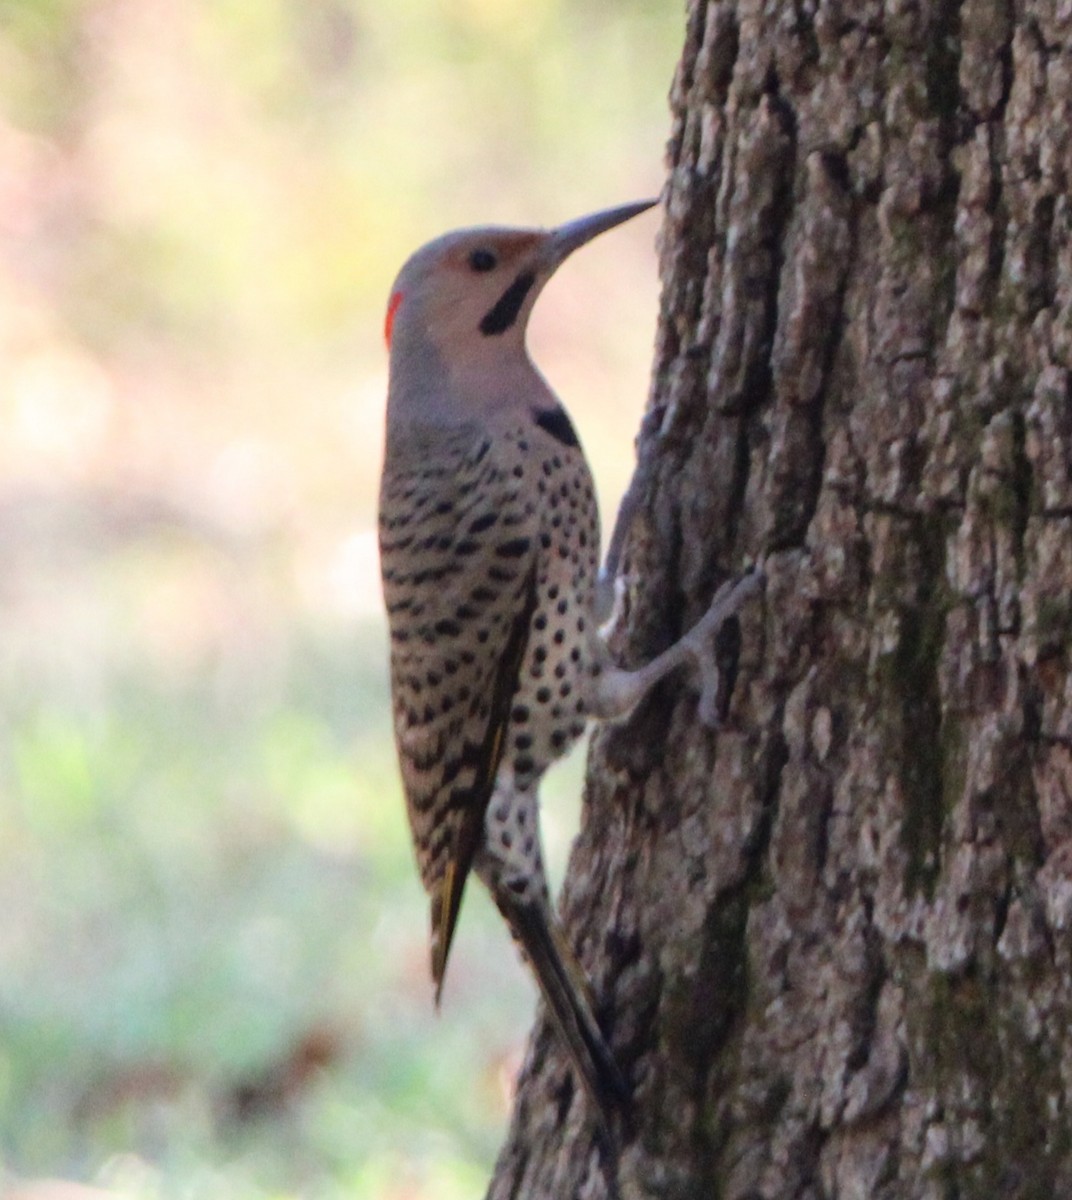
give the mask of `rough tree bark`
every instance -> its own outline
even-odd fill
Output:
[[[623,729],[598,733],[591,752],[583,829],[574,851],[562,906],[637,1097],[637,1127],[621,1158],[621,1194],[668,1199],[1072,1197],[1072,203],[1072,6],[1054,0],[690,1],[686,43],[675,83],[662,263],[664,290],[647,441],[653,468],[626,550],[633,586],[621,657],[641,662],[697,618],[719,579],[753,557],[767,559],[767,593],[742,614],[742,664],[728,724],[716,736],[699,726],[688,681],[662,691]],[[606,1196],[586,1110],[548,1028],[534,1032],[511,1130],[488,1195],[496,1199]]]

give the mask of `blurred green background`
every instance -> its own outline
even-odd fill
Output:
[[[354,1197],[358,1200],[443,1200],[480,1195],[508,1116],[509,1097],[536,996],[482,890],[470,888],[439,1017],[428,978],[427,907],[413,867],[391,743],[373,522],[385,385],[381,314],[392,276],[412,248],[449,227],[486,221],[547,224],[661,190],[668,88],[684,34],[679,4],[636,0],[0,0],[0,1190],[52,1175],[155,1197]],[[657,302],[654,213],[587,247],[548,288],[531,331],[534,356],[573,411],[611,516],[632,465],[632,440],[646,393]],[[543,827],[557,883],[577,818],[583,763],[577,755],[547,781]]]

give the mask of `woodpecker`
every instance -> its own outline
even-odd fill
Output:
[[[381,572],[389,626],[394,732],[420,876],[431,900],[432,969],[437,1005],[467,876],[475,869],[530,962],[552,1018],[604,1126],[628,1107],[629,1092],[598,1023],[584,972],[571,951],[551,905],[541,852],[537,791],[542,774],[584,733],[588,719],[622,719],[654,684],[684,662],[699,667],[703,680],[699,715],[712,721],[718,688],[713,636],[754,585],[758,572],[720,590],[707,614],[693,630],[641,670],[628,671],[613,664],[599,630],[595,597],[600,537],[593,480],[570,418],[528,355],[524,337],[534,302],[550,276],[573,250],[657,203],[648,200],[606,210],[551,229],[473,228],[445,234],[419,249],[403,266],[389,295],[385,332],[390,355],[385,456],[379,503]]]

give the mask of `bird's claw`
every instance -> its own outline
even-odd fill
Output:
[[[609,639],[624,615],[626,598],[630,581],[626,575],[619,575],[612,579],[602,575],[597,584],[598,592],[597,611],[601,618],[599,624],[599,633],[604,642]]]
[[[760,565],[735,580],[727,580],[717,591],[706,614],[687,636],[694,660],[700,675],[701,689],[697,713],[701,722],[709,729],[718,729],[720,722],[718,712],[720,673],[714,639],[724,622],[741,608],[747,599],[765,583],[765,575]]]

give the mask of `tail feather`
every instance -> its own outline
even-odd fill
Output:
[[[588,981],[559,927],[542,905],[518,903],[504,907],[504,914],[531,963],[554,1025],[565,1043],[586,1090],[598,1108],[605,1128],[610,1131],[614,1113],[627,1114],[630,1100],[630,1093],[596,1020]]]

